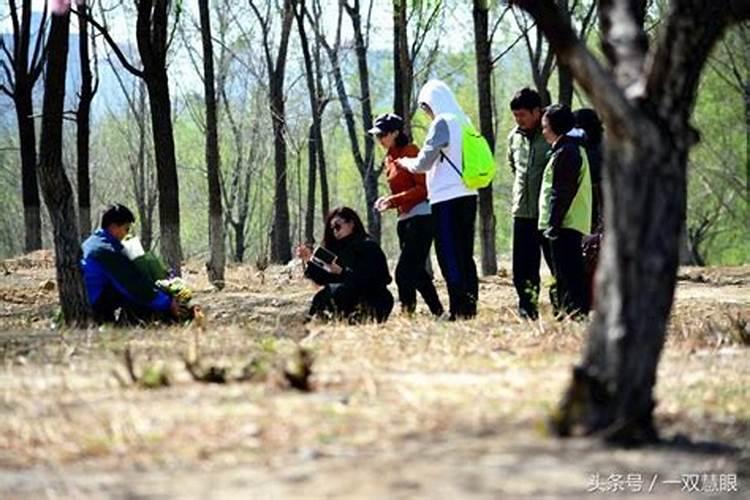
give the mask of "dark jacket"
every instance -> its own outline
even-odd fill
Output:
[[[349,288],[358,296],[366,297],[377,293],[385,289],[392,280],[385,255],[377,243],[368,237],[350,237],[340,241],[336,247],[330,250],[338,256],[336,263],[343,268],[343,273],[335,275],[310,262],[306,267],[305,276],[321,286],[333,283],[340,283],[345,285]]]
[[[539,202],[539,229],[543,230],[550,228],[557,230],[564,228],[576,229],[583,234],[589,234],[591,223],[591,182],[588,161],[578,143],[574,138],[563,136],[554,145],[547,165],[544,172]]]
[[[141,273],[123,252],[123,246],[121,242],[105,230],[100,228],[93,233],[82,245],[83,256],[81,263],[89,303],[95,307],[99,298],[107,287],[111,287],[126,299],[134,304],[156,311],[168,311],[172,301],[170,295],[156,288],[153,282]]]

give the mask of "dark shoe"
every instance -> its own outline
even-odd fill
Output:
[[[523,319],[531,321],[536,321],[538,318],[538,313],[536,310],[532,310],[520,308],[518,310],[518,314],[521,319]]]

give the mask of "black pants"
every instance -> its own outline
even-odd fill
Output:
[[[431,206],[435,229],[435,247],[439,265],[448,289],[451,319],[475,317],[477,311],[478,291],[478,280],[476,268],[473,258],[474,235],[477,201],[477,196],[467,196],[436,203]]]
[[[398,289],[399,299],[404,309],[410,312],[414,311],[416,307],[416,292],[419,291],[432,314],[438,316],[442,314],[444,309],[440,301],[431,276],[425,268],[433,238],[433,223],[431,215],[419,215],[398,222],[397,231],[401,252],[395,272],[395,278]]]
[[[513,222],[513,238],[512,261],[513,282],[519,299],[519,309],[521,313],[532,319],[536,319],[538,315],[538,301],[540,286],[540,266],[542,253],[550,269],[552,268],[551,259],[548,249],[543,243],[542,233],[538,228],[538,220],[534,218],[524,218],[514,217]]]
[[[380,323],[386,321],[393,307],[394,302],[392,294],[385,288],[377,290],[371,290],[364,294],[359,293],[343,283],[327,284],[317,292],[313,299],[311,307],[308,313],[310,317],[316,317],[324,319],[346,319],[353,323],[364,322],[374,320]]]
[[[558,237],[554,240],[549,240],[549,245],[552,262],[552,268],[556,283],[556,292],[558,300],[559,312],[567,314],[588,314],[589,306],[582,250],[582,233],[572,229],[561,229]]]
[[[125,326],[142,325],[158,321],[165,323],[170,323],[174,322],[174,318],[167,313],[158,312],[134,303],[130,301],[111,286],[106,286],[97,300],[92,306],[93,313],[95,322],[100,324],[105,323],[115,323],[121,326]],[[119,315],[115,314],[119,308]]]

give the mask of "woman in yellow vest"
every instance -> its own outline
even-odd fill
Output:
[[[592,192],[590,172],[586,155],[579,146],[576,140],[565,135],[574,127],[575,121],[572,111],[565,105],[554,105],[547,108],[542,118],[542,133],[552,148],[550,158],[544,170],[539,200],[539,227],[545,238],[544,244],[549,245],[554,276],[556,283],[559,312],[580,317],[588,313],[589,303],[586,291],[584,268],[581,244],[583,236],[589,233],[591,227],[592,207]]]

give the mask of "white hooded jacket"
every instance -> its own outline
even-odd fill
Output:
[[[462,165],[462,126],[470,120],[461,109],[452,93],[444,82],[437,80],[430,80],[422,88],[418,97],[418,102],[427,104],[436,116],[431,123],[419,155],[415,158],[404,158],[399,160],[399,164],[413,172],[426,172],[426,180],[429,202],[433,204],[461,197],[475,195],[477,191],[466,187],[461,176],[442,155],[447,157],[460,172]]]

